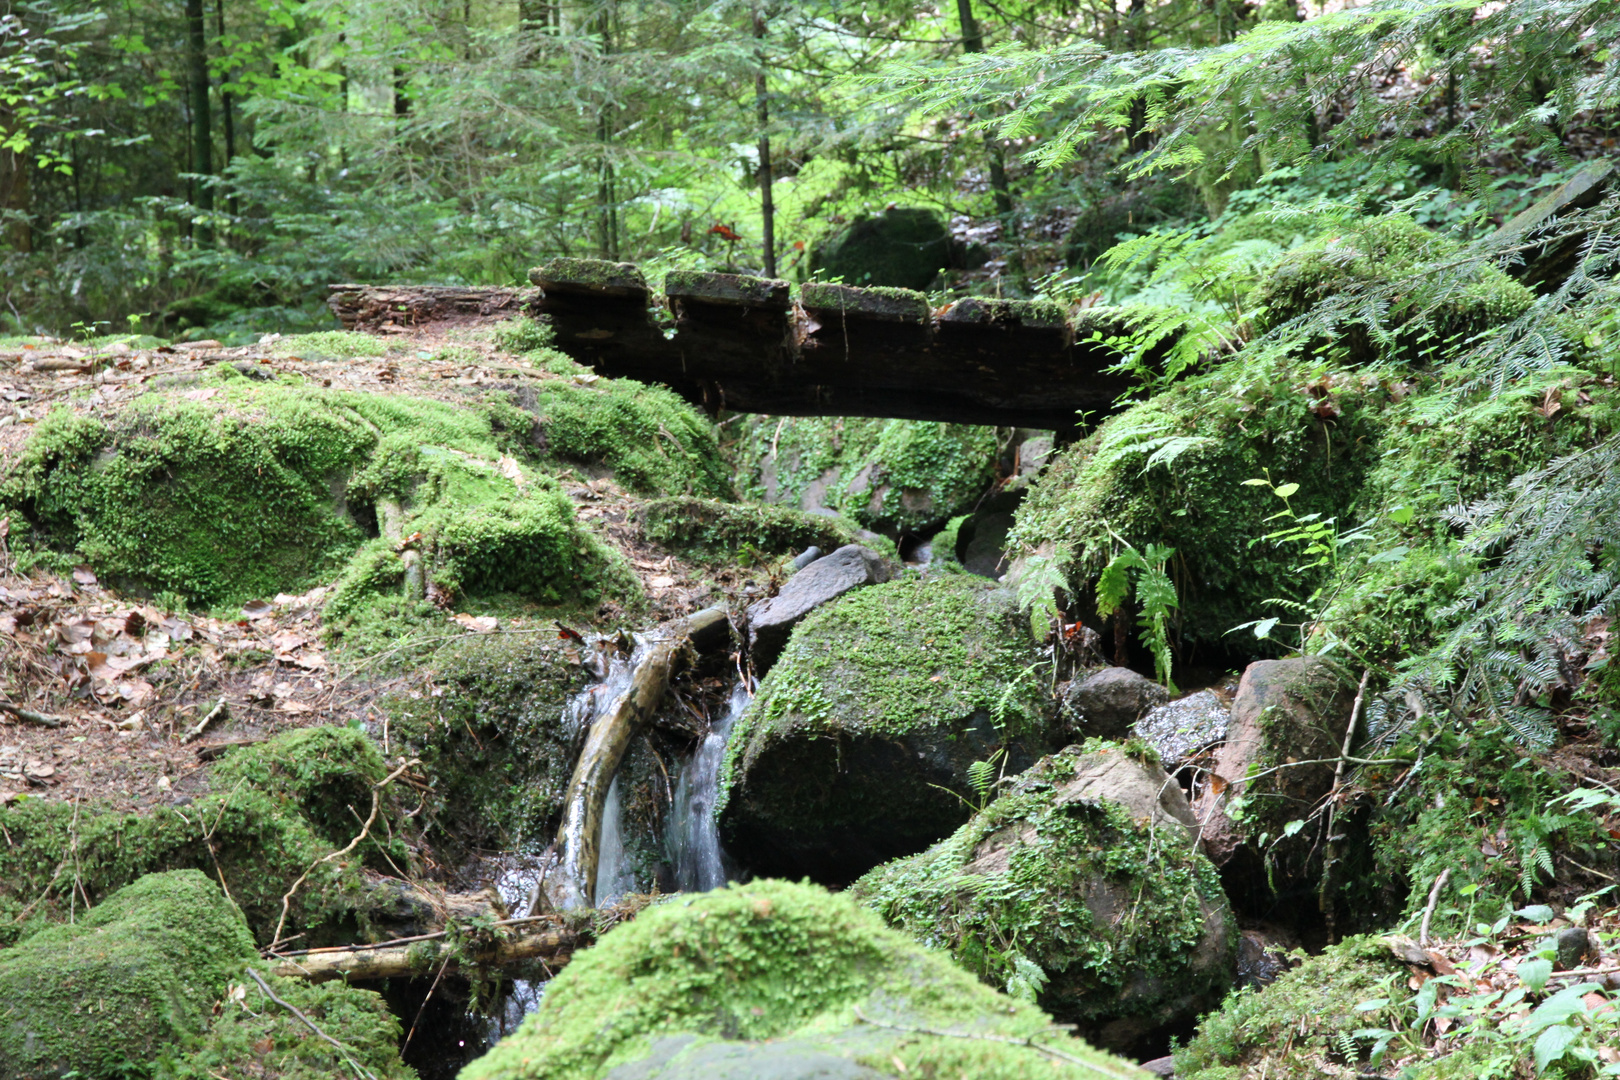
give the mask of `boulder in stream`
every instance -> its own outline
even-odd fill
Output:
[[[814,561],[793,575],[775,597],[750,605],[747,613],[750,653],[757,671],[764,673],[775,662],[793,628],[810,612],[856,588],[889,581],[894,573],[894,566],[876,552],[856,544],[848,544]]]
[[[1032,994],[1040,1006],[1102,1046],[1134,1050],[1145,1036],[1190,1019],[1219,1003],[1232,981],[1238,930],[1213,867],[1197,849],[1196,822],[1181,790],[1150,754],[1095,740],[1047,758],[1014,780],[1009,789],[948,838],[923,853],[875,869],[852,887],[856,898],[922,941],[944,948],[989,984]]]
[[[656,905],[608,933],[561,972],[521,1028],[463,1071],[461,1080],[699,1080],[773,1078],[973,1077],[977,1080],[1019,1080],[1032,1076],[1063,1078],[1130,1077],[1131,1066],[1051,1028],[1051,1019],[1036,1006],[1009,998],[981,985],[945,956],[921,947],[848,899],[814,886],[761,881]],[[1029,1038],[1052,1052],[1045,1054],[1022,1043]]]
[[[1168,692],[1164,687],[1128,668],[1106,667],[1082,677],[1077,677],[1069,684],[1062,697],[1063,718],[1075,736],[1081,738],[1119,739],[1125,737],[1133,723],[1154,708],[1168,701]]]
[[[1201,690],[1154,707],[1132,725],[1130,733],[1153,746],[1166,768],[1173,770],[1188,758],[1209,747],[1219,744],[1225,739],[1229,723],[1229,708],[1213,690]]]
[[[926,581],[900,580],[856,590],[810,614],[798,627],[730,737],[716,806],[726,849],[758,873],[845,883],[886,859],[920,850],[950,832],[970,815],[968,767],[1005,746],[1008,754],[996,766],[1013,775],[1049,749],[1049,722],[1027,621],[1009,595],[977,577],[956,575]]]

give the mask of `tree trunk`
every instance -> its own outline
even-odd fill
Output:
[[[4,214],[6,219],[3,235],[10,247],[19,254],[32,252],[32,231],[29,216],[31,212],[31,185],[30,166],[27,153],[0,150],[0,214]],[[15,132],[15,116],[8,110],[0,109],[0,142],[3,142]]]
[[[659,628],[626,689],[590,727],[566,795],[563,821],[556,839],[556,861],[543,884],[548,902],[557,910],[594,906],[602,815],[609,788],[632,738],[643,730],[662,701],[678,658],[695,638],[703,637],[730,624],[724,608],[712,608]],[[537,889],[530,912],[541,906],[541,890]]]
[[[212,122],[205,19],[203,0],[186,0],[186,15],[188,30],[188,75],[191,116],[191,172],[196,175],[194,206],[204,214],[212,213],[215,193],[207,178],[212,177]],[[198,244],[209,244],[212,239],[212,227],[206,223],[196,226],[193,235]]]
[[[753,13],[753,33],[756,41],[761,43],[756,49],[757,70],[755,88],[757,121],[760,129],[759,144],[759,178],[761,201],[763,273],[768,279],[776,276],[776,264],[774,227],[773,176],[770,142],[768,135],[769,114],[768,93],[763,42],[766,35],[766,23],[762,10],[756,6]]]
[[[987,132],[985,138],[990,176],[990,183],[996,212],[1009,226],[1013,205],[1005,169],[1004,156],[1001,148]],[[957,0],[958,15],[961,25],[964,53],[982,53],[984,49],[983,35],[973,14],[971,0]]]
[[[313,952],[278,960],[274,974],[318,982],[341,978],[347,981],[383,979],[433,973],[445,962],[437,957],[436,941],[426,947],[420,942],[373,948],[360,947]],[[577,929],[548,922],[531,929],[522,929],[491,947],[470,954],[474,967],[493,968],[524,961],[538,960],[554,970],[565,965],[574,951],[592,944],[595,938],[589,926]],[[451,960],[445,970],[458,972],[463,965]]]

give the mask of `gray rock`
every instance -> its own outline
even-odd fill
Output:
[[[791,577],[775,597],[751,605],[747,611],[750,651],[757,672],[762,675],[775,662],[795,625],[814,609],[856,588],[888,581],[893,575],[893,567],[881,556],[866,547],[851,544],[843,547],[811,563]]]
[[[792,560],[793,570],[798,571],[803,569],[821,557],[823,553],[819,547],[811,545]]]
[[[1594,941],[1588,930],[1578,927],[1569,927],[1559,931],[1556,936],[1556,961],[1558,970],[1569,970],[1583,966],[1590,960],[1601,954],[1599,949],[1594,947]]]
[[[1134,725],[1133,733],[1154,747],[1166,769],[1173,769],[1191,756],[1224,740],[1227,733],[1229,714],[1227,707],[1213,691],[1203,690],[1153,708]]]
[[[1006,568],[1004,561],[1007,535],[1013,524],[1013,515],[1009,513],[992,513],[975,518],[971,536],[960,555],[963,568],[968,572],[996,580],[1000,579]]]
[[[1143,1062],[1138,1066],[1144,1071],[1154,1076],[1174,1078],[1175,1074],[1174,1060],[1172,1056],[1167,1055],[1162,1057]]]
[[[1069,685],[1063,696],[1063,720],[1076,738],[1094,737],[1115,740],[1124,738],[1134,722],[1169,699],[1164,687],[1127,668],[1107,667]]]

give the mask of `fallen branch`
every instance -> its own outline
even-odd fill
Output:
[[[0,701],[0,713],[6,713],[20,721],[34,724],[50,728],[61,728],[65,722],[60,718],[25,709],[4,701]]]
[[[1048,1057],[1118,1080],[1132,1080],[1145,1074],[1140,1070],[1134,1069],[1127,1071],[1101,1065],[1046,1045],[1037,1043],[1030,1037],[1023,1038],[983,1033],[965,1032],[897,1024],[871,1019],[856,1008],[853,1013],[858,1021],[872,1026],[906,1033],[994,1042],[1029,1048]]]
[[[227,699],[222,696],[213,708],[192,728],[181,738],[182,745],[190,742],[201,736],[207,727],[218,717],[227,712]]]
[[[1371,672],[1367,668],[1361,677],[1341,745],[1341,751],[1335,767],[1332,785],[1325,802],[1325,829],[1326,841],[1318,899],[1319,909],[1324,916],[1330,942],[1337,942],[1336,914],[1332,898],[1333,871],[1339,860],[1338,837],[1334,832],[1337,797],[1342,789],[1346,762],[1349,757]]]
[[[317,861],[296,880],[283,897],[280,916],[269,949],[273,951],[282,941],[282,934],[289,912],[291,900],[310,874],[323,864],[351,853],[369,836],[370,829],[375,822],[380,808],[380,791],[413,766],[420,763],[416,758],[402,764],[393,772],[373,786],[371,811],[363,825],[360,833],[343,848],[332,852]]]
[[[1451,870],[1447,868],[1438,875],[1434,882],[1429,895],[1420,927],[1419,943],[1424,949],[1429,947],[1429,931],[1432,918],[1437,906],[1440,895],[1451,874]]]
[[[285,1009],[305,1025],[319,1037],[335,1047],[348,1065],[355,1070],[356,1074],[366,1080],[377,1080],[376,1076],[358,1062],[346,1046],[326,1033],[296,1007],[278,996],[256,970],[249,966],[247,973],[258,985],[261,990],[271,1001]]]
[[[540,960],[553,970],[566,965],[574,952],[593,943],[595,935],[591,929],[576,930],[554,925],[544,929],[518,933],[487,948],[458,957],[441,958],[436,952],[419,948],[422,942],[444,937],[445,933],[423,937],[410,943],[311,952],[281,959],[273,970],[277,976],[303,978],[313,983],[339,978],[351,981],[406,977],[420,973],[424,959],[448,964],[452,970],[468,965],[479,968],[494,968],[525,961]]]

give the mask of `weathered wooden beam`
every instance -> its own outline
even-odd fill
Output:
[[[355,284],[330,285],[328,305],[345,329],[378,331],[390,328],[401,329],[426,323],[471,318],[487,318],[528,313],[541,296],[538,289],[432,286],[378,286]]]

